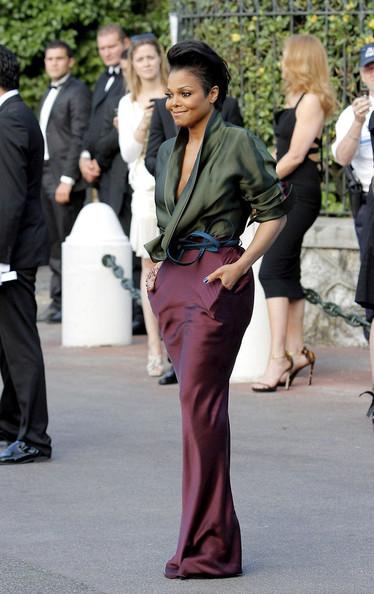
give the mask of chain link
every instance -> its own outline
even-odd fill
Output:
[[[353,312],[349,313],[345,313],[338,305],[332,302],[328,301],[324,301],[317,292],[312,289],[308,288],[309,289],[303,289],[305,298],[308,301],[312,304],[321,306],[321,307],[325,313],[332,317],[340,317],[344,319],[346,323],[353,327],[357,327],[361,326],[370,328],[371,324],[364,318]]]
[[[141,300],[141,295],[140,290],[135,287],[134,286],[132,279],[126,278],[124,268],[116,263],[116,257],[110,254],[107,254],[102,257],[102,264],[106,267],[112,269],[114,276],[120,280],[120,283],[123,289],[127,290],[131,293],[132,300],[137,301]]]
[[[328,301],[324,301],[316,291],[310,288],[304,289],[303,288],[305,299],[313,305],[319,305],[328,316],[335,317],[340,317],[344,319],[346,323],[353,327],[357,327],[361,326],[370,328],[371,324],[364,318],[355,313],[346,313],[335,303]],[[114,276],[120,280],[122,288],[129,291],[133,300],[141,300],[140,290],[134,287],[132,279],[129,279],[124,276],[125,272],[122,266],[117,265],[115,256],[107,254],[102,257],[102,264],[106,267],[112,269]]]

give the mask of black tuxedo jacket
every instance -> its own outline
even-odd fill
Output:
[[[47,262],[48,258],[48,245],[47,232],[42,213],[40,198],[41,182],[44,154],[44,142],[38,123],[32,112],[17,95],[6,100],[0,107],[0,262],[10,264],[13,270],[23,270],[36,267]]]
[[[95,86],[92,99],[92,104],[89,125],[88,129],[85,135],[82,148],[89,151],[92,158],[96,158],[98,141],[102,135],[104,123],[106,119],[106,115],[109,103],[115,107],[118,105],[120,99],[125,92],[122,75],[116,75],[113,83],[107,92],[105,92],[105,86],[110,76],[104,71],[100,76]],[[115,116],[112,112],[112,118]]]
[[[154,108],[151,121],[148,141],[145,159],[145,164],[149,172],[154,176],[158,150],[160,146],[164,141],[177,135],[178,129],[175,125],[172,115],[165,107],[166,99],[157,99],[154,104]],[[226,97],[222,109],[221,113],[223,120],[238,126],[243,126],[243,121],[238,102],[234,97]]]
[[[114,82],[106,93],[105,88],[109,76],[105,71],[99,78],[94,89],[89,127],[84,140],[83,149],[88,150],[93,158],[97,160],[102,172],[98,183],[98,187],[100,200],[111,205],[117,215],[120,213],[123,203],[128,197],[128,170],[120,155],[118,132],[113,126],[114,111],[125,92],[124,84],[122,75],[116,75]]]
[[[107,99],[102,123],[101,134],[96,143],[95,156],[101,169],[100,186],[100,199],[105,202],[111,205],[117,215],[120,213],[124,199],[131,194],[131,189],[128,182],[128,167],[126,162],[122,159],[119,146],[118,130],[113,125],[114,112],[118,105],[120,97],[113,95]]]
[[[46,133],[48,148],[50,169],[57,188],[60,182],[60,178],[63,174],[76,180],[72,191],[83,190],[85,183],[81,176],[79,168],[79,161],[84,135],[88,127],[91,103],[91,94],[87,86],[81,81],[70,75],[59,91],[51,111],[47,126]],[[49,91],[45,92],[40,104],[41,109]]]

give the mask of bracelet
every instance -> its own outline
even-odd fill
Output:
[[[356,142],[360,140],[360,137],[357,137],[352,134],[349,132],[347,133],[348,137],[356,141]]]

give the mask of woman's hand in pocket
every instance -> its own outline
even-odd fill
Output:
[[[232,290],[233,288],[239,280],[247,271],[239,261],[234,263],[224,265],[218,268],[206,277],[203,282],[205,283],[209,283],[219,279],[224,287],[228,290]]]

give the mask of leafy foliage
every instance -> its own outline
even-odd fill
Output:
[[[74,74],[92,86],[102,69],[102,64],[96,50],[96,31],[102,24],[117,22],[130,34],[148,31],[152,31],[160,37],[161,42],[168,43],[168,0],[139,1],[125,0],[66,0],[55,2],[48,0],[0,0],[0,42],[14,51],[20,60],[22,72],[21,81],[21,90],[23,97],[28,104],[35,108],[48,83],[44,71],[44,49],[49,40],[62,39],[72,46],[75,58]]]
[[[364,44],[374,40],[374,0],[369,0],[365,3],[360,0],[324,0],[295,0],[291,3],[287,0],[264,0],[260,2],[245,0],[239,2],[223,0],[185,0],[175,3],[175,9],[179,11],[182,37],[202,39],[216,49],[228,62],[232,76],[230,93],[240,99],[245,124],[262,138],[269,147],[274,146],[273,129],[274,111],[283,105],[280,62],[283,42],[292,33],[309,33],[317,36],[326,47],[332,76],[332,83],[336,91],[339,107],[324,135],[325,179],[323,191],[324,208],[335,214],[343,213],[344,207],[341,200],[342,188],[341,170],[332,161],[329,148],[330,139],[334,137],[333,123],[342,109],[356,96],[360,89],[358,63],[359,48]]]
[[[340,110],[359,92],[358,49],[365,43],[374,40],[374,0],[324,0],[295,0],[291,3],[287,0],[264,0],[260,3],[254,0],[132,0],[65,0],[55,3],[45,0],[0,0],[0,41],[14,51],[20,59],[22,68],[21,91],[26,102],[35,108],[47,84],[43,62],[45,45],[52,39],[64,39],[73,47],[76,61],[73,73],[92,86],[103,68],[96,50],[96,31],[100,25],[116,21],[130,34],[153,30],[165,47],[170,44],[169,36],[168,11],[174,8],[179,13],[182,37],[203,39],[217,50],[228,62],[232,75],[231,94],[240,98],[245,124],[262,137],[269,147],[273,145],[273,113],[283,102],[280,74],[280,58],[284,39],[292,32],[309,32],[319,37],[326,47]],[[324,193],[324,207],[334,213],[342,212],[343,206],[340,199],[342,182],[339,168],[334,165],[331,158],[326,159]],[[326,156],[329,152],[329,142],[334,133],[331,125],[326,128],[324,142]]]

